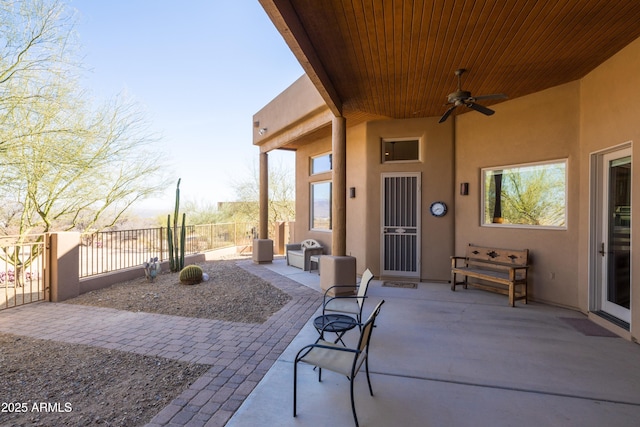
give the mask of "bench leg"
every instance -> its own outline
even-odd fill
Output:
[[[468,289],[468,284],[467,280],[468,280],[467,276],[464,276],[464,281],[460,282],[456,282],[456,273],[452,271],[451,276],[451,290],[454,291],[456,290],[456,286],[458,285],[462,285],[464,289]]]
[[[515,307],[515,287],[514,283],[511,283],[509,286],[509,304],[512,306],[510,307]]]

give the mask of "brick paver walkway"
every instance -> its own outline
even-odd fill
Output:
[[[262,324],[249,324],[110,309],[60,303],[38,303],[4,311],[0,317],[0,331],[13,334],[107,348],[209,365],[210,369],[152,419],[148,426],[224,426],[230,418],[319,306],[321,295],[316,291],[249,261],[241,261],[238,265],[284,291],[292,297],[288,304]]]

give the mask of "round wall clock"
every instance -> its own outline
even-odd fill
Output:
[[[445,203],[440,201],[436,201],[431,204],[430,209],[431,214],[436,217],[440,217],[444,216],[447,212],[447,207]]]

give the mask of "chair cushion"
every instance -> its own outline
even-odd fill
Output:
[[[323,348],[315,347],[310,350],[300,361],[350,377],[355,357],[359,357],[356,367],[356,374],[359,369],[366,356],[366,352],[361,352],[358,356],[355,352],[341,351],[345,349],[341,345],[321,340],[320,340],[316,343],[331,348]]]
[[[303,255],[303,254],[302,250],[289,250],[288,253],[289,256],[293,256],[302,257]]]
[[[324,308],[324,311],[335,311],[353,314],[360,314],[360,307],[357,301],[357,298],[342,298],[338,297],[332,299],[328,301]]]

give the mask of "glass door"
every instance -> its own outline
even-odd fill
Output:
[[[631,264],[630,252],[631,248],[631,148],[602,155],[602,214],[602,229],[600,233],[601,239],[599,250],[601,263],[600,274],[601,310],[625,322],[630,323]]]

